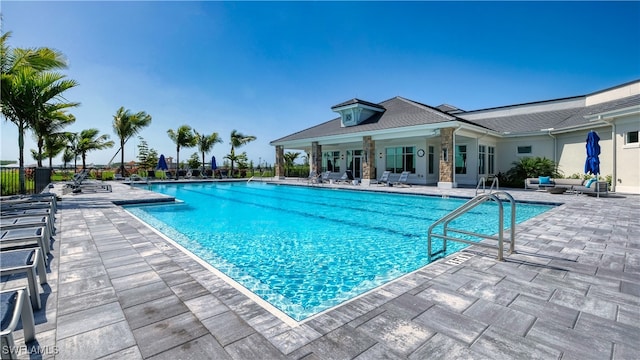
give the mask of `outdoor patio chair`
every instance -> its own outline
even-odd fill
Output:
[[[320,180],[321,183],[329,182],[331,174],[331,171],[327,171],[323,173]]]
[[[399,185],[408,186],[412,186],[407,182],[408,180],[409,172],[407,171],[403,171],[405,172],[402,172],[399,178],[396,182],[392,183],[396,186],[401,186]]]
[[[309,175],[307,178],[307,182],[308,184],[313,183],[318,183],[319,177],[316,171],[310,171]]]
[[[5,251],[0,251],[0,276],[4,276],[16,274],[25,274],[27,278],[30,299],[32,307],[37,310],[41,309],[40,288],[35,274],[39,276],[40,284],[47,284],[46,269],[43,256],[39,248],[35,249],[24,249]]]
[[[371,183],[375,183],[374,182],[379,186],[381,184],[388,186],[389,184],[389,177],[391,173],[390,171],[384,171],[380,178],[381,179],[375,180]]]
[[[26,195],[18,195],[2,197],[0,199],[1,203],[17,203],[48,202],[52,202],[52,207],[55,213],[57,210],[57,198],[55,193],[42,193]]]
[[[352,183],[355,179],[353,176],[352,171],[347,169],[340,179],[336,181],[336,183],[340,183],[344,182],[347,183]]]
[[[19,288],[17,289],[4,290],[0,292],[0,318],[2,319],[0,331],[0,350],[2,359],[16,359],[18,354],[14,339],[13,333],[21,320],[24,336],[25,345],[30,342],[35,340],[35,323],[32,309],[27,298],[27,288]]]
[[[0,218],[0,230],[6,230],[23,228],[44,227],[45,231],[44,238],[47,239],[51,239],[53,234],[55,233],[55,229],[49,221],[49,217],[37,215],[35,216],[11,217],[4,217]]]
[[[38,208],[34,209],[18,209],[2,210],[0,213],[0,217],[4,219],[21,218],[33,216],[47,216],[50,230],[50,234],[54,234],[55,230],[54,226],[55,218],[54,212],[50,209],[42,208]]]
[[[50,239],[45,239],[46,231],[44,227],[30,227],[32,228],[4,229],[0,230],[0,250],[6,250],[30,248],[39,247],[45,255],[50,253],[50,246],[49,248]]]

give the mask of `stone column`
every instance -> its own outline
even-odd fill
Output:
[[[283,179],[285,178],[284,173],[284,147],[277,144],[276,149],[275,170],[275,177],[279,179]]]
[[[320,174],[322,171],[322,146],[317,143],[319,142],[312,142],[311,151],[310,171],[315,171],[316,174]]]
[[[363,185],[369,185],[372,179],[377,179],[376,169],[375,142],[370,136],[364,136],[363,139],[363,164],[362,162],[363,170],[362,177],[361,181]]]
[[[441,143],[439,167],[439,175],[438,188],[452,188],[457,186],[453,183],[454,174],[454,152],[453,145],[454,141],[453,137],[455,128],[442,128],[440,132]]]

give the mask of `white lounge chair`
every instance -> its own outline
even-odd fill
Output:
[[[6,327],[4,320],[0,335],[0,340],[2,355],[2,359],[16,359],[18,354],[14,340],[13,333],[21,320],[24,331],[24,338],[25,344],[35,340],[35,323],[32,309],[29,305],[27,288],[19,288],[17,289],[4,290],[0,292],[0,317],[7,320]]]
[[[407,171],[403,171],[405,172],[402,172],[399,178],[396,182],[393,183],[395,187],[396,186],[401,186],[399,185],[408,186],[412,186],[406,181],[408,181],[408,177],[410,173]]]
[[[352,183],[355,179],[353,176],[352,171],[347,169],[340,179],[335,182],[338,183],[343,183],[341,182],[348,183]]]
[[[316,171],[310,171],[309,175],[307,178],[307,183],[309,184],[314,183],[318,183],[319,179],[319,177]]]
[[[331,171],[327,171],[323,173],[320,180],[321,183],[328,182],[329,182],[331,175]]]
[[[391,171],[384,171],[380,178],[381,179],[375,180],[371,183],[375,183],[379,186],[381,184],[386,185],[384,186],[389,186],[389,177],[391,173]]]

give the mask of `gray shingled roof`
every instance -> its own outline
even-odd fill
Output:
[[[472,120],[471,122],[481,125],[498,132],[511,134],[537,132],[543,129],[553,128],[556,130],[589,124],[589,120],[584,116],[620,109],[631,106],[640,104],[640,95],[633,96],[586,107],[577,107],[573,108],[549,111],[536,112],[525,114],[512,115]],[[457,116],[464,118],[464,113]]]
[[[340,117],[273,141],[277,142],[316,138],[319,137],[388,129],[419,125],[442,123],[452,121],[457,121],[470,122],[445,113],[429,106],[413,101],[399,97],[395,97],[389,100],[384,101],[376,105],[384,107],[385,111],[374,115],[360,124],[349,127],[342,127]],[[347,103],[343,103],[335,106],[341,106]]]
[[[348,127],[342,127],[340,117],[273,141],[278,142],[317,138],[327,136],[338,135],[430,124],[444,123],[454,121],[463,122],[482,127],[501,133],[521,134],[538,132],[542,129],[553,128],[557,130],[583,125],[589,125],[589,120],[584,116],[616,110],[640,104],[640,95],[632,96],[587,107],[577,106],[572,108],[547,111],[543,111],[470,120],[464,119],[464,112],[455,115],[440,111],[445,108],[436,108],[400,97],[393,98],[374,105],[386,109],[383,113],[376,114],[359,125]],[[353,99],[337,105],[331,108],[352,104],[357,102],[371,104],[357,99]],[[503,110],[510,107],[506,106],[498,109]]]
[[[377,108],[382,110],[386,109],[381,105],[365,101],[360,99],[355,98],[350,100],[349,100],[333,106],[330,108],[333,109],[349,105],[358,104],[366,105],[372,107]]]

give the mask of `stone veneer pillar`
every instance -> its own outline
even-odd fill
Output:
[[[454,128],[442,128],[440,132],[441,145],[439,167],[439,175],[438,188],[452,188],[457,186],[453,181],[454,177],[454,151],[453,147],[454,139]],[[446,153],[446,159],[444,158]]]
[[[280,145],[277,145],[276,148],[275,170],[275,177],[279,179],[283,179],[285,178],[284,173],[284,147]]]
[[[372,179],[377,179],[376,170],[375,141],[369,136],[364,136],[363,139],[363,164],[362,162],[363,170],[362,177],[361,181],[363,185],[369,185]]]
[[[312,142],[311,150],[311,154],[310,171],[315,171],[316,174],[320,174],[322,171],[322,146],[317,142]]]

